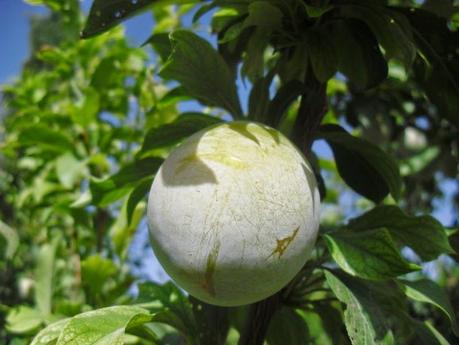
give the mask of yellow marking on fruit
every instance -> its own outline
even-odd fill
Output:
[[[272,252],[268,258],[276,254],[278,254],[278,258],[280,259],[280,258],[284,253],[287,248],[290,244],[295,238],[299,230],[299,227],[297,227],[290,236],[286,237],[282,239],[276,239],[277,243],[277,245],[273,252]]]
[[[189,164],[196,163],[199,161],[199,156],[196,154],[198,153],[194,153],[190,155],[185,157],[179,161],[178,166],[175,171],[175,175],[177,175],[181,173]]]
[[[207,259],[206,268],[204,276],[204,281],[202,285],[202,288],[208,292],[211,296],[215,296],[216,295],[213,277],[216,267],[216,263],[220,247],[220,242],[215,242],[214,246],[208,255]]]

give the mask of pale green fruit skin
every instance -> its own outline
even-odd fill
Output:
[[[318,233],[320,200],[315,178],[309,163],[290,141],[279,132],[263,125],[247,122],[235,122],[215,126],[194,134],[171,153],[159,170],[153,182],[148,201],[148,217],[152,247],[158,259],[166,271],[178,285],[195,297],[208,303],[223,306],[234,306],[252,303],[270,296],[286,285],[304,265],[313,248]]]

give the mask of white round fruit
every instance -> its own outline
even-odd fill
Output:
[[[178,285],[195,297],[208,303],[223,306],[234,306],[252,303],[270,296],[286,285],[304,265],[313,248],[318,232],[320,203],[318,190],[312,169],[304,157],[291,142],[278,131],[260,124],[248,122],[233,122],[210,127],[191,136],[170,154],[157,173],[150,191],[148,206],[148,216],[152,247],[158,259],[166,271]]]

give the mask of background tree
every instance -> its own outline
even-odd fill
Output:
[[[459,105],[457,5],[454,1],[265,0],[165,1],[142,0],[120,1],[95,0],[81,35],[87,40],[75,37],[83,21],[76,1],[33,0],[52,9],[49,20],[35,22],[34,53],[17,82],[4,88],[5,109],[0,178],[0,263],[1,339],[7,343],[62,344],[167,343],[214,344],[363,344],[441,344],[457,342],[458,279],[457,246]],[[319,238],[313,257],[286,288],[268,299],[247,307],[222,308],[206,305],[182,293],[171,282],[163,285],[143,281],[134,268],[141,264],[129,249],[134,232],[142,221],[146,195],[155,172],[175,144],[209,124],[235,119],[258,121],[279,129],[293,140],[314,165],[322,196],[323,214]],[[153,62],[144,48],[129,48],[117,23],[144,10],[152,11],[156,23],[147,42],[154,50]],[[451,205],[456,218],[445,227],[430,215],[442,199]],[[193,113],[180,111],[187,100],[196,100],[202,105]],[[210,25],[212,34],[196,35],[202,25]],[[183,30],[190,17],[192,30]],[[332,150],[330,155],[324,148],[324,140]],[[435,266],[433,271],[418,269]]]

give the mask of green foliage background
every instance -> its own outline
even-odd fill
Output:
[[[212,124],[235,118],[266,123],[288,135],[312,161],[321,189],[323,208],[320,236],[313,257],[279,295],[280,302],[260,339],[270,344],[454,344],[458,342],[459,276],[456,251],[459,247],[458,221],[445,226],[431,216],[437,200],[445,197],[442,182],[457,183],[459,154],[459,9],[456,1],[311,0],[119,1],[95,0],[88,17],[84,20],[77,1],[29,0],[31,4],[48,6],[50,16],[33,22],[31,40],[33,53],[15,84],[4,85],[0,150],[0,344],[157,344],[247,344],[257,336],[250,307],[216,308],[187,296],[170,282],[163,285],[145,281],[133,272],[138,264],[129,251],[134,234],[143,220],[147,194],[155,173],[172,148],[189,135]],[[145,47],[129,47],[119,22],[142,11],[150,11],[155,20]],[[199,100],[200,112],[180,112],[182,101]],[[318,151],[314,141],[329,144],[333,157]],[[202,37],[203,28],[210,28],[217,47]],[[420,270],[425,263],[434,261],[436,275]],[[242,79],[249,91],[247,99],[239,100]],[[451,201],[457,219],[459,200],[457,193]],[[184,29],[184,18],[192,17],[193,25]]]

